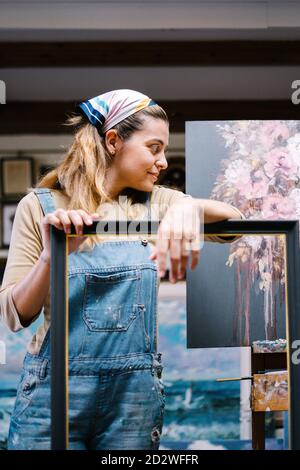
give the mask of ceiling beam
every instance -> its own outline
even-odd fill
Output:
[[[168,115],[170,122],[170,132],[185,132],[185,121],[202,120],[258,119],[300,119],[300,105],[295,105],[290,101],[204,101],[192,101],[160,101],[160,105],[164,108]],[[68,134],[72,130],[68,127],[62,125],[68,114],[72,113],[74,109],[74,102],[11,102],[8,104],[0,106],[0,135],[33,134]]]
[[[241,41],[223,40],[221,41],[121,41],[82,42],[0,42],[0,68],[35,67],[85,67],[104,66],[192,66],[231,65],[235,66],[244,65],[300,65],[300,41],[269,41],[247,40]]]

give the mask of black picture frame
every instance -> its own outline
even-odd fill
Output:
[[[34,161],[33,157],[24,157],[4,157],[0,159],[1,188],[1,196],[2,200],[17,199],[23,197],[27,192],[27,188],[32,187],[34,179]]]
[[[19,200],[9,201],[2,201],[1,204],[1,249],[7,249],[9,248],[11,236],[13,225],[15,213],[19,202]]]
[[[300,450],[300,410],[298,404],[298,398],[300,391],[300,360],[295,360],[300,342],[300,291],[298,287],[300,279],[299,226],[298,220],[271,221],[259,220],[227,220],[222,222],[204,225],[204,234],[210,235],[227,236],[252,234],[253,235],[285,235],[285,254],[287,297],[286,319],[287,323],[287,357],[289,392],[289,449]],[[52,450],[64,450],[68,448],[67,381],[68,349],[66,340],[68,333],[68,300],[66,296],[67,290],[67,275],[68,270],[67,239],[69,235],[51,225],[51,270],[50,274],[51,316],[51,440]],[[92,226],[83,226],[83,235],[104,234],[108,232],[109,224],[113,221],[95,221]],[[135,221],[136,232],[147,234],[157,234],[159,222]],[[115,234],[128,233],[130,221],[120,223],[115,221]],[[188,327],[187,336],[187,348],[190,341],[191,332]],[[195,273],[187,272],[187,291],[189,288],[189,277]],[[75,228],[72,223],[70,236],[76,234]]]

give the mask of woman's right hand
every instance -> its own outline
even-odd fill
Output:
[[[43,251],[44,255],[50,260],[51,254],[50,229],[50,225],[53,225],[59,229],[64,230],[66,234],[71,232],[71,223],[73,223],[75,227],[77,235],[82,235],[83,224],[90,225],[96,220],[99,219],[99,213],[94,213],[90,214],[81,209],[75,210],[66,210],[59,208],[53,212],[45,215],[42,220],[42,235]],[[69,254],[77,250],[80,244],[86,239],[88,235],[84,236],[70,237],[68,241],[68,254]]]

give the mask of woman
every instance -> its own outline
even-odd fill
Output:
[[[44,310],[44,323],[32,338],[25,357],[10,425],[8,443],[8,449],[50,449],[50,356],[49,352],[50,224],[68,233],[73,223],[78,236],[68,238],[69,356],[69,449],[158,449],[162,430],[165,400],[162,372],[161,353],[157,353],[157,295],[159,278],[165,274],[167,254],[170,258],[170,281],[183,277],[191,254],[191,269],[195,268],[199,259],[199,230],[200,214],[203,209],[205,223],[243,216],[236,208],[222,202],[196,199],[179,191],[154,184],[160,171],[168,167],[165,153],[169,137],[169,122],[164,110],[146,95],[133,90],[122,89],[108,92],[79,104],[77,109],[80,113],[67,121],[76,127],[74,140],[62,162],[42,179],[18,204],[13,227],[7,264],[0,293],[1,317],[13,332],[29,326]],[[123,219],[160,219],[158,235],[97,235],[81,237],[83,224],[89,225],[98,218]],[[223,241],[216,237],[212,241]]]

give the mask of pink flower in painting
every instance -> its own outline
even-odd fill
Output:
[[[280,122],[272,121],[271,122],[267,122],[262,125],[260,131],[260,140],[262,144],[266,150],[270,150],[274,144],[278,143],[278,141],[284,140],[288,139],[289,135],[289,131],[288,127]]]
[[[300,190],[299,188],[295,188],[290,192],[289,196],[290,200],[294,201],[296,210],[296,215],[300,220]]]
[[[296,209],[294,200],[289,199],[284,197],[277,193],[278,194],[272,194],[265,198],[263,202],[262,210],[262,214],[263,218],[271,220],[292,219],[295,217],[295,209]]]
[[[261,244],[261,237],[255,236],[246,236],[248,237],[244,237],[244,241],[255,251],[256,251],[260,248]]]
[[[287,142],[287,148],[295,164],[299,167],[300,165],[300,133],[298,133],[291,137],[289,138]]]
[[[245,197],[248,199],[260,198],[265,197],[268,193],[268,182],[263,172],[260,170],[254,173],[252,180],[246,185],[241,184],[237,184],[237,187],[239,190],[240,195]]]
[[[246,185],[250,183],[251,181],[250,175],[251,167],[249,163],[242,160],[243,159],[240,159],[233,161],[226,170],[225,173],[225,181],[230,185]]]
[[[215,198],[235,205],[239,203],[249,218],[275,220],[300,219],[300,121],[293,120],[287,121],[273,121],[246,120],[242,121],[231,121],[224,126],[219,127],[225,143],[224,148],[228,149],[228,159],[223,161],[224,174],[220,174],[213,191]],[[251,330],[250,285],[258,280],[258,288],[263,291],[264,299],[264,311],[265,339],[275,339],[278,335],[276,323],[277,319],[278,305],[275,301],[274,293],[280,288],[281,296],[284,296],[283,288],[285,284],[284,273],[284,244],[281,237],[253,237],[253,240],[244,238],[232,247],[226,266],[236,263],[237,284],[239,288],[234,321],[234,334],[237,339],[237,344],[250,345]]]
[[[278,171],[282,174],[287,177],[292,176],[297,172],[297,166],[294,162],[287,151],[285,147],[274,149],[266,155],[266,159],[267,163],[264,166],[266,173],[270,178],[274,177],[276,172]]]

